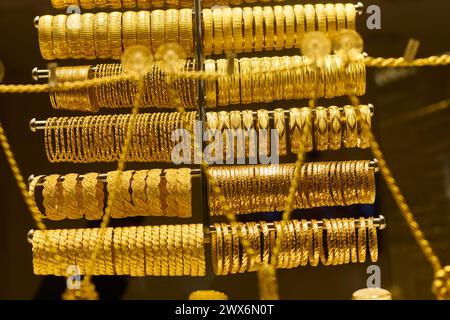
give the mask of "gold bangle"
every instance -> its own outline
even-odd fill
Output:
[[[279,149],[278,147],[279,152],[280,153],[278,154],[283,156],[287,154],[286,145],[286,131],[285,114],[284,110],[280,108],[278,108],[274,110],[273,116],[274,122],[274,126],[277,131],[278,135]]]
[[[363,264],[366,260],[366,220],[362,217],[359,218],[358,237],[358,261]]]
[[[239,7],[233,7],[232,10],[232,21],[233,51],[236,53],[240,53],[243,51],[244,43],[242,26],[243,16],[242,9]]]
[[[314,5],[309,4],[305,4],[307,5],[304,5],[305,16],[306,24],[306,29],[305,29],[307,33],[316,31],[316,24],[315,19],[316,21],[315,14],[316,16]]]
[[[253,12],[252,8],[248,7],[244,7],[242,11],[243,22],[244,30],[244,52],[251,52],[253,49]]]
[[[169,274],[169,262],[168,241],[168,226],[166,225],[161,225],[159,226],[160,230],[159,238],[160,248],[160,252],[161,272],[161,276],[168,276]]]
[[[182,226],[180,225],[175,225],[173,226],[174,230],[174,248],[175,252],[172,253],[175,257],[175,262],[176,266],[175,271],[175,276],[183,276],[184,272],[184,264],[183,249],[182,240],[183,242]]]
[[[275,50],[280,50],[284,48],[285,40],[285,19],[283,9],[283,7],[277,5],[273,7],[273,10],[275,18]]]
[[[108,14],[102,12],[100,13],[96,13],[94,17],[94,45],[97,58],[108,58],[111,56],[108,44]]]
[[[285,49],[289,49],[294,47],[295,39],[295,16],[293,6],[289,5],[284,5],[283,8],[283,13],[285,21],[284,20],[285,26],[285,40],[284,47]]]
[[[317,150],[319,151],[328,150],[328,139],[329,141],[328,132],[329,131],[328,124],[328,120],[327,109],[323,107],[317,107],[315,110],[314,126],[314,130]]]
[[[202,11],[203,33],[203,50],[205,55],[212,55],[214,37],[213,39],[213,17],[212,10],[210,9],[203,9]]]
[[[124,8],[135,8],[136,6],[136,0],[122,0],[123,9]]]
[[[164,11],[165,15],[164,23],[165,25],[165,43],[179,43],[179,32],[178,28],[179,22],[179,11],[176,9],[169,9]]]
[[[336,20],[336,15],[335,6],[334,4],[327,3],[325,6],[326,24],[328,35],[332,37],[336,31],[337,27]]]
[[[346,230],[342,220],[342,219],[337,218],[339,219],[335,219],[337,228],[337,232],[339,235],[340,240],[339,251],[339,264],[344,264],[345,262],[346,255],[347,239]]]
[[[179,16],[179,33],[180,43],[184,50],[185,50],[186,56],[190,57],[193,56],[194,52],[193,46],[194,44],[193,32],[192,9],[188,8],[189,9],[181,9]]]
[[[137,231],[137,227],[133,226],[129,227],[126,227],[128,238],[128,249],[127,247],[129,258],[129,263],[130,273],[129,271],[130,276],[138,276],[138,258],[137,241],[137,237],[136,233]]]
[[[272,7],[266,6],[263,8],[264,20],[264,28],[265,32],[264,39],[264,46],[265,50],[273,50],[274,48],[275,39],[274,22],[274,13]]]
[[[158,50],[161,45],[163,45],[166,38],[165,35],[165,14],[163,10],[155,10],[151,11],[150,23],[151,33],[151,47],[154,53]]]
[[[303,5],[295,5],[293,6],[295,17],[295,48],[300,49],[302,45],[303,38],[305,33],[305,14]]]
[[[260,72],[261,70],[261,59],[256,57],[252,57],[254,58],[250,58],[251,64],[251,73],[252,95],[252,102],[261,102],[263,101],[262,86],[262,77]]]
[[[167,228],[167,241],[168,263],[168,275],[170,276],[174,276],[176,275],[177,267],[176,262],[177,264],[177,256],[175,238],[175,230],[174,225],[168,225]]]
[[[300,131],[301,121],[300,115],[301,117],[300,109],[298,108],[290,108],[289,111],[289,135],[291,148],[291,152],[294,153],[298,153],[300,149],[301,141],[301,135]]]
[[[161,234],[161,226],[152,226],[151,232],[151,236],[153,263],[153,275],[156,276],[161,276],[162,274],[162,267],[163,269],[161,254],[162,256],[162,251],[160,239],[162,235]]]
[[[51,2],[52,6],[56,9],[65,9],[66,7],[66,5],[65,0],[51,0]]]
[[[122,42],[124,51],[128,48],[133,46],[137,44],[137,40],[136,19],[136,12],[132,11],[127,11],[123,13],[122,18]]]
[[[80,43],[81,16],[80,14],[71,14],[67,16],[66,25],[67,31],[66,38],[67,36],[68,52],[70,57],[76,59],[82,58],[82,53]]]
[[[233,51],[233,42],[234,40],[232,30],[232,9],[229,7],[225,7],[223,8],[222,9],[222,24],[223,44],[223,48],[225,53],[232,53]]]
[[[146,47],[152,50],[151,43],[151,13],[148,11],[138,11],[136,14],[136,41],[138,45],[141,45]]]
[[[239,104],[241,99],[240,98],[240,76],[239,64],[238,59],[234,59],[233,68],[234,66],[234,71],[232,76],[230,76],[230,82],[229,80],[230,86],[229,90],[230,92],[230,104]]]
[[[248,58],[243,58],[239,59],[239,65],[241,84],[241,101],[243,104],[247,104],[252,103],[252,89],[251,66],[251,60]]]
[[[196,257],[198,262],[198,266],[197,271],[198,276],[205,276],[206,272],[204,248],[204,237],[203,228],[202,224],[197,224],[195,225],[194,226],[195,233],[196,247]]]
[[[145,266],[145,275],[150,276],[148,275],[153,275],[154,262],[154,258],[152,244],[152,227],[150,226],[144,226],[143,229],[144,248]]]
[[[316,4],[315,7],[315,11],[317,23],[317,31],[325,33],[327,32],[327,24],[326,17],[325,6],[322,4]]]
[[[368,105],[360,105],[359,107],[358,128],[358,147],[361,148],[368,148],[370,145],[370,134],[371,126],[371,113],[370,109]]]
[[[222,275],[227,275],[230,273],[233,259],[232,258],[232,236],[229,232],[227,224],[223,223],[221,225],[222,234],[222,238],[224,249],[224,259]]]
[[[257,51],[262,51],[264,46],[264,36],[263,15],[263,11],[262,7],[258,6],[252,8],[252,13],[254,24],[254,50]]]
[[[217,78],[218,88],[217,86],[218,94],[218,105],[220,106],[224,106],[229,105],[230,92],[230,88],[229,83],[230,83],[229,76],[227,73],[228,61],[225,59],[220,59],[216,60],[217,67],[217,71],[219,75],[218,80]]]
[[[60,59],[65,59],[69,58],[66,30],[66,25],[67,15],[57,15],[53,17],[52,26],[52,32],[55,58]]]
[[[323,219],[323,223],[326,228],[327,232],[327,242],[328,256],[327,261],[329,261],[330,265],[335,265],[338,263],[336,263],[338,258],[337,254],[338,254],[336,249],[337,247],[337,241],[334,226],[331,220],[327,219]]]
[[[114,59],[120,59],[122,52],[122,12],[112,12],[108,14],[108,44],[111,51],[111,57]]]
[[[356,12],[355,7],[354,5],[350,3],[346,3],[345,6],[345,12],[347,24],[346,23],[346,28],[350,30],[355,30],[355,22]]]
[[[312,110],[306,107],[300,109],[300,130],[301,136],[305,137],[304,151],[306,152],[314,150],[313,149],[313,142],[312,121]]]
[[[340,109],[336,106],[331,106],[328,108],[329,116],[329,148],[332,150],[336,150],[340,149],[341,145],[341,139],[342,135],[341,130],[341,123],[340,119],[341,117],[341,113]]]
[[[259,142],[258,150],[259,152],[259,158],[265,157],[269,156],[270,152],[270,128],[269,115],[267,110],[263,109],[259,109],[257,112],[257,128],[259,136],[258,142]]]
[[[369,217],[368,220],[368,225],[367,225],[369,241],[369,247],[371,262],[377,262],[378,258],[378,244],[377,233],[377,229],[373,222],[373,217]]]
[[[358,253],[356,239],[356,234],[355,223],[354,218],[350,218],[348,222],[349,226],[349,244],[351,251],[351,262],[353,263],[357,263],[358,261]]]
[[[214,54],[222,54],[224,45],[223,32],[222,11],[224,11],[220,8],[214,8],[212,9],[213,21],[213,32],[214,30],[213,39],[213,50]]]
[[[337,31],[342,30],[346,28],[346,15],[345,8],[344,4],[340,3],[337,3],[333,6],[335,6],[336,17],[337,23]]]
[[[311,227],[313,234],[314,242],[313,249],[313,253],[310,258],[310,262],[311,266],[317,266],[319,263],[319,261],[324,261],[323,246],[322,241],[322,230],[319,229],[316,219],[312,219],[311,222]]]
[[[232,260],[230,274],[234,274],[238,273],[240,267],[240,263],[239,242],[239,237],[236,224],[232,224],[230,228],[231,228],[232,248]]]
[[[241,239],[240,237],[241,244],[240,249],[242,253],[241,255],[241,259],[240,264],[239,273],[243,273],[247,271],[248,271],[250,260],[246,250],[242,244],[242,240],[248,241],[248,237],[247,228],[245,224],[241,222],[238,222],[239,227],[241,231],[242,237]]]
[[[224,264],[224,254],[223,249],[224,245],[222,228],[221,224],[217,223],[215,225],[216,248],[215,253],[216,265],[215,270],[214,270],[216,275],[221,275],[223,274]],[[214,260],[214,255],[213,258]]]
[[[45,15],[40,17],[39,18],[38,31],[39,45],[40,51],[43,59],[47,60],[51,60],[55,59],[55,55],[53,37],[53,28],[52,26],[54,17],[50,15]]]
[[[217,93],[216,84],[216,78],[214,77],[210,77],[205,80],[205,87],[206,105],[209,107],[216,107],[217,105],[217,96],[216,91]],[[208,74],[214,75],[216,72],[216,64],[215,60],[209,59],[205,61],[205,73]]]
[[[357,119],[355,109],[353,106],[347,105],[345,106],[344,107],[345,121],[344,132],[344,146],[347,148],[353,148],[357,146],[358,134]]]

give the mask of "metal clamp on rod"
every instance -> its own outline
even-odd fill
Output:
[[[385,217],[383,215],[379,215],[379,217],[373,219],[373,225],[379,229],[381,230],[385,229],[386,225]],[[36,230],[32,229],[27,233],[27,241],[31,244],[32,244],[34,232]],[[318,227],[321,229],[326,229],[325,225],[324,225],[323,221],[319,220],[318,222],[317,220]],[[266,223],[271,231],[275,230],[274,224],[275,223],[271,222]],[[204,242],[206,243],[210,243],[210,238],[211,234],[205,234]],[[215,233],[216,231],[214,225],[210,225],[210,229],[211,233]],[[359,220],[355,218],[354,222],[356,228],[359,228]],[[308,221],[308,227],[311,227],[311,221]]]

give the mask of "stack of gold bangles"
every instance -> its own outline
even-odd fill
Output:
[[[276,268],[293,268],[306,265],[317,266],[319,262],[323,265],[338,265],[350,263],[365,262],[368,250],[371,262],[376,262],[378,258],[378,247],[377,230],[372,218],[356,220],[360,224],[355,227],[355,219],[340,218],[336,219],[323,219],[324,228],[319,228],[317,220],[291,220],[287,223],[276,221],[274,230],[270,230],[266,222],[255,222],[239,223],[243,234],[243,238],[249,241],[255,254],[251,256],[244,250],[241,244],[236,227],[232,227],[226,224],[215,224],[215,232],[212,239],[212,256],[215,275],[224,275],[255,271],[260,263],[269,263],[277,237],[282,237],[282,248],[277,261]]]
[[[111,208],[111,218],[123,218],[135,216],[160,216],[188,218],[192,216],[191,193],[191,174],[188,168],[158,170],[157,169],[132,171],[124,171],[121,175],[115,191],[114,201]],[[80,219],[84,217],[89,220],[95,220],[102,219],[104,207],[104,193],[103,182],[98,179],[99,173],[88,173],[82,176],[75,174],[67,174],[63,176],[57,174],[53,174],[46,177],[38,176],[31,181],[28,192],[35,197],[35,187],[38,182],[44,180],[42,192],[44,212],[45,217],[51,220],[74,219]],[[111,195],[114,181],[116,181],[117,171],[107,173],[107,192]]]
[[[323,68],[315,68],[310,65],[307,58],[302,56],[288,56],[255,58],[243,58],[234,60],[234,74],[227,74],[228,60],[224,59],[215,60],[209,59],[205,61],[205,68],[206,74],[211,76],[205,82],[205,95],[207,107],[226,106],[232,104],[245,104],[317,97],[324,97],[329,98],[346,95],[364,95],[366,86],[365,71],[365,65],[363,56],[343,66],[338,55],[325,56]],[[133,98],[137,90],[134,82],[127,80],[121,80],[95,86],[85,89],[51,92],[51,98],[52,106],[57,109],[65,109],[94,112],[103,107],[115,108],[120,107],[131,107]],[[174,98],[169,94],[166,72],[160,68],[159,62],[155,62],[151,71],[144,79],[144,94],[142,100],[142,107],[153,107],[174,108]],[[89,66],[79,67],[56,67],[56,81],[61,82],[116,76],[124,74],[122,66],[118,64],[104,64],[93,67]],[[188,77],[178,76],[172,85],[176,95],[185,108],[195,108],[198,91],[196,80]],[[189,72],[193,71],[195,67],[195,61],[187,60],[180,71]]]
[[[112,162],[118,160],[122,151],[131,114],[121,114],[113,115],[78,117],[49,118],[46,123],[44,140],[47,156],[50,162],[92,162],[99,161]],[[158,113],[136,115],[135,127],[132,129],[132,138],[128,150],[127,161],[172,162],[172,149],[179,143],[171,139],[171,134],[176,131],[185,127],[180,112]],[[187,112],[185,115],[189,124],[187,130],[192,131],[196,117],[196,112]]]
[[[204,238],[202,224],[186,224],[184,225],[167,225],[96,229],[63,229],[39,231],[34,231],[32,239],[33,255],[33,267],[35,275],[51,275],[64,276],[76,274],[150,276],[205,276]],[[88,270],[89,262],[93,252],[98,246],[99,250],[95,258],[93,270]]]
[[[43,58],[48,60],[73,58],[78,59],[110,58],[119,59],[123,51],[134,45],[143,45],[151,49],[154,53],[165,43],[180,43],[188,57],[193,56],[193,21],[192,8],[147,11],[106,12],[50,16],[46,15],[39,17],[38,29],[40,50]],[[336,31],[346,29],[354,30],[356,12],[354,4],[317,4],[315,5],[299,5],[243,7],[203,9],[202,13],[203,31],[203,49],[205,55],[238,52],[300,48],[305,33],[315,31],[327,32],[331,35]]]
[[[354,30],[356,12],[354,4],[319,4],[313,5],[309,4],[303,5],[266,6],[262,7],[258,6],[241,8],[237,7],[215,7],[211,9],[204,9],[202,13],[203,31],[203,47],[205,55],[237,52],[235,53],[268,50],[279,50],[293,48],[301,48],[303,38],[305,33],[314,31],[327,32],[331,35],[337,31],[345,29]]]
[[[372,204],[375,199],[375,182],[374,171],[370,166],[370,161],[342,161],[338,162],[309,162],[301,165],[298,189],[295,194],[293,208],[309,208],[327,206],[343,206],[355,204]],[[294,174],[295,164],[280,164],[278,165],[252,165],[211,167],[209,172],[218,184],[227,202],[231,208],[231,212],[235,214],[243,214],[259,212],[283,211],[285,208],[290,186]],[[212,191],[210,184],[209,203],[211,215],[223,215],[224,212],[219,200]]]
[[[66,15],[62,14],[54,16],[46,15],[39,17],[38,29],[40,50],[43,58],[47,60],[60,59],[92,59],[99,58],[106,59],[111,58],[118,60],[126,49],[135,45],[142,45],[148,47],[154,54],[164,43],[179,43],[188,57],[193,56],[193,47],[194,43],[193,32],[193,22],[192,9],[169,9],[168,10],[113,12],[108,13],[104,12]]]

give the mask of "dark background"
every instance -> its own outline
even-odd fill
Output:
[[[374,127],[386,157],[402,190],[443,264],[450,264],[450,216],[449,211],[450,189],[450,129],[449,104],[450,94],[449,67],[369,70],[367,94],[361,101],[375,104]],[[420,252],[383,182],[377,177],[377,205],[373,207],[358,206],[342,209],[323,209],[296,212],[297,217],[368,215],[374,212],[386,215],[388,226],[381,234],[380,259],[382,286],[392,291],[395,299],[431,299],[432,271]],[[358,29],[365,42],[365,51],[372,56],[394,57],[401,56],[410,37],[420,40],[419,57],[450,52],[450,2],[443,0],[387,0],[365,2],[366,7],[373,3],[381,6],[382,30],[368,30],[365,26],[366,14],[358,18]],[[58,298],[64,285],[62,279],[37,277],[32,274],[31,246],[26,242],[26,232],[35,226],[21,198],[2,152],[0,155],[0,299]],[[49,164],[44,153],[42,132],[32,133],[28,128],[28,121],[34,117],[40,119],[69,113],[52,110],[47,94],[0,95],[0,117],[24,176],[39,174],[98,171],[105,172],[114,168],[114,164]],[[33,26],[33,18],[38,15],[59,13],[50,6],[50,0],[1,0],[0,5],[0,57],[6,68],[4,83],[31,83],[31,69],[36,66],[45,67],[46,63],[39,55],[36,30]],[[203,278],[148,278],[102,277],[96,279],[102,298],[155,299],[184,299],[193,290],[209,288],[224,291],[233,299],[254,299],[258,297],[255,273],[215,278],[208,262],[208,276]],[[310,267],[278,271],[281,297],[287,299],[348,299],[355,290],[366,286],[366,263],[333,267]],[[372,159],[369,151],[344,150],[310,155],[312,160],[335,159]],[[186,222],[201,222],[201,200],[196,182],[194,188],[194,218]],[[180,223],[174,220],[132,219],[121,224],[143,224]],[[49,227],[72,227],[85,226],[83,221],[76,223],[50,224]],[[61,65],[82,64],[87,62],[61,61]],[[143,164],[130,164],[129,168],[142,168]],[[301,101],[294,105],[304,106],[307,102]],[[206,255],[209,259],[210,251],[207,247]],[[319,101],[327,106],[331,102]],[[268,109],[281,103],[273,103]]]

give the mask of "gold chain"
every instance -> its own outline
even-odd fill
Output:
[[[404,59],[403,57],[397,58],[366,57],[365,62],[366,66],[370,67],[385,68],[408,67],[413,67],[436,66],[444,66],[450,64],[450,55],[442,55],[440,56],[432,56],[424,58],[421,58],[410,61]]]

